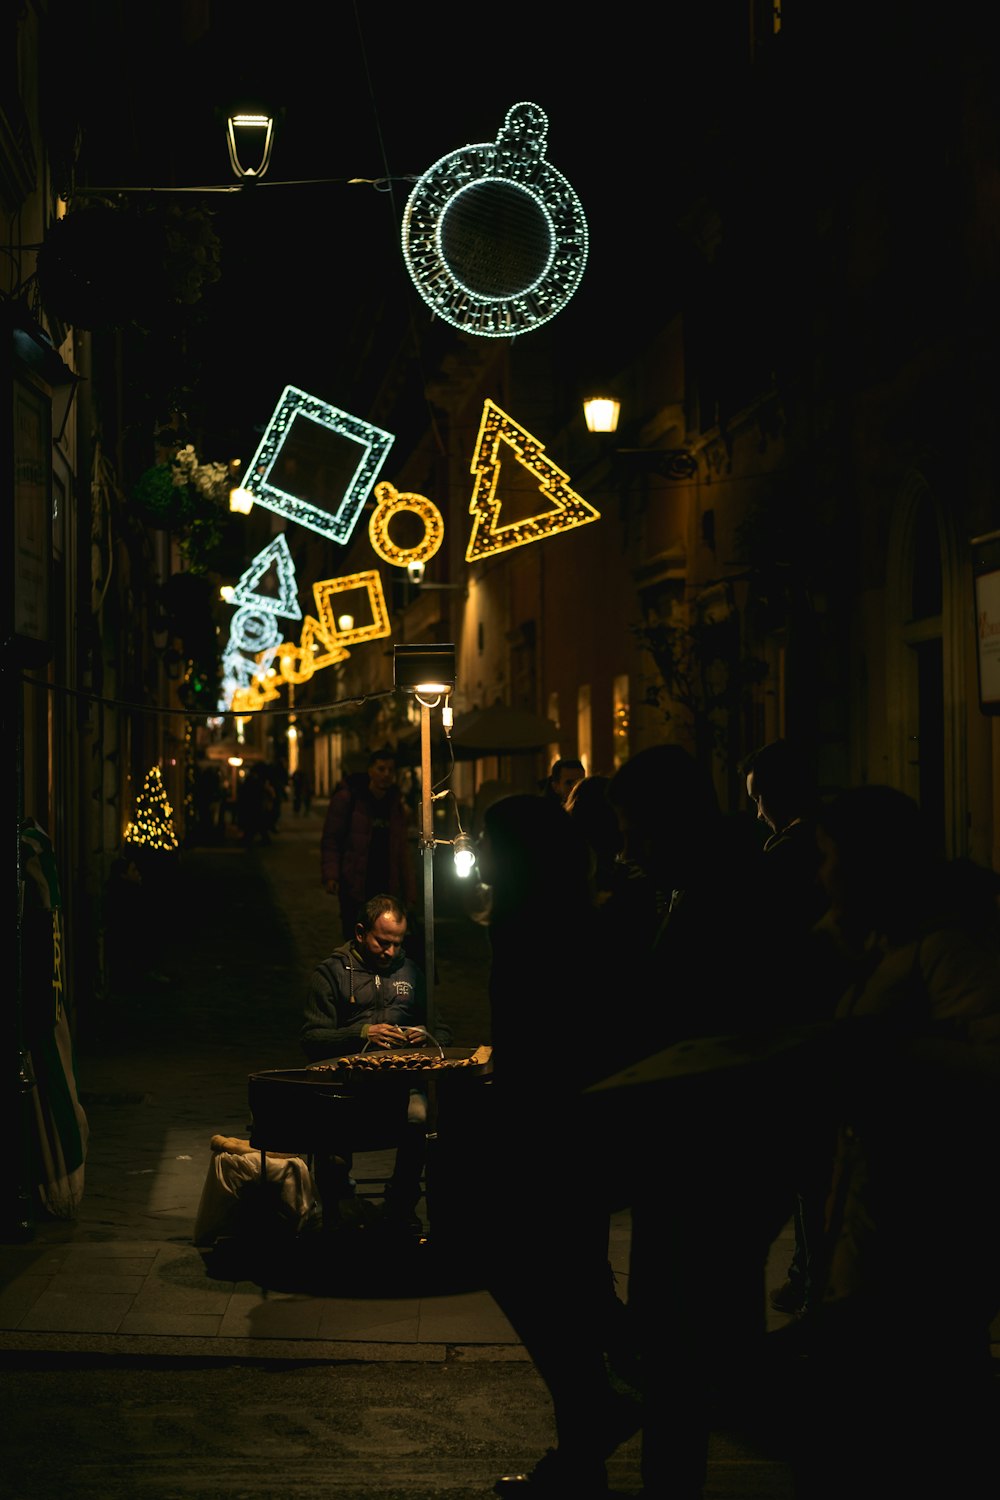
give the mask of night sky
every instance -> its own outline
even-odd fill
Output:
[[[819,38],[813,56],[774,96],[773,134],[744,145],[739,90],[747,81],[746,0],[648,6],[628,1],[604,10],[514,0],[502,6],[341,3],[274,6],[269,13],[230,0],[131,6],[124,0],[53,0],[50,18],[59,40],[52,85],[74,98],[83,126],[77,180],[96,186],[204,187],[233,184],[224,138],[225,113],[235,105],[265,107],[278,117],[271,167],[261,183],[236,193],[190,193],[172,199],[207,208],[221,243],[222,278],[201,297],[188,347],[197,420],[213,448],[252,449],[286,383],[364,416],[375,391],[359,379],[359,358],[376,316],[419,340],[429,334],[433,316],[409,280],[400,245],[400,224],[413,181],[441,157],[467,144],[494,140],[512,103],[538,103],[549,118],[547,160],[576,190],[587,218],[591,248],[581,284],[558,318],[566,355],[597,380],[627,361],[631,345],[680,301],[705,242],[698,196],[721,199],[759,262],[747,275],[763,311],[779,276],[786,300],[795,305],[795,203],[805,190],[815,200],[826,179],[848,173],[853,152],[896,149],[882,125],[890,121],[914,172],[922,155],[912,130],[941,96],[916,78],[905,98],[907,36],[894,20],[879,29],[877,3],[855,27],[820,0],[807,8]],[[785,7],[803,59],[803,7]],[[762,70],[755,84],[765,99],[770,86]],[[347,180],[382,179],[382,190]]]

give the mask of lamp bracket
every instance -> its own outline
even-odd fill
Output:
[[[696,476],[698,467],[695,455],[685,448],[669,449],[619,448],[614,451],[617,458],[629,461],[643,473],[653,472],[667,479],[689,479]]]

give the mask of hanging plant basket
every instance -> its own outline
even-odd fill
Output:
[[[101,201],[73,211],[50,226],[38,255],[37,280],[45,308],[68,325],[91,330],[133,326],[144,329],[167,320],[179,305],[197,302],[206,283],[219,279],[219,242],[204,211],[167,205],[120,205]]]

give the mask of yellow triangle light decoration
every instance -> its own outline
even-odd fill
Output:
[[[471,466],[475,482],[469,508],[474,520],[464,560],[470,561],[532,542],[599,519],[601,514],[568,485],[568,475],[544,456],[544,446],[488,398],[484,402],[482,421]],[[538,482],[539,490],[551,508],[537,515],[504,525],[498,524],[502,506],[502,497],[497,494],[501,470],[500,442],[508,444],[517,460]]]

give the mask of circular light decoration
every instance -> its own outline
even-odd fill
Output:
[[[389,482],[381,482],[374,488],[378,503],[370,518],[369,533],[371,544],[377,555],[389,564],[405,566],[412,562],[426,562],[440,549],[444,534],[444,522],[440,511],[427,497],[411,492],[398,492]],[[387,532],[391,518],[401,512],[415,513],[424,524],[424,536],[418,544],[410,548],[403,548],[394,543]]]
[[[566,179],[544,160],[548,121],[539,105],[521,102],[511,106],[495,142],[466,146],[438,160],[417,182],[405,207],[402,229],[402,251],[415,288],[436,314],[464,332],[485,337],[508,338],[533,330],[560,312],[579,284],[587,259],[588,241],[586,221],[578,197]]]

